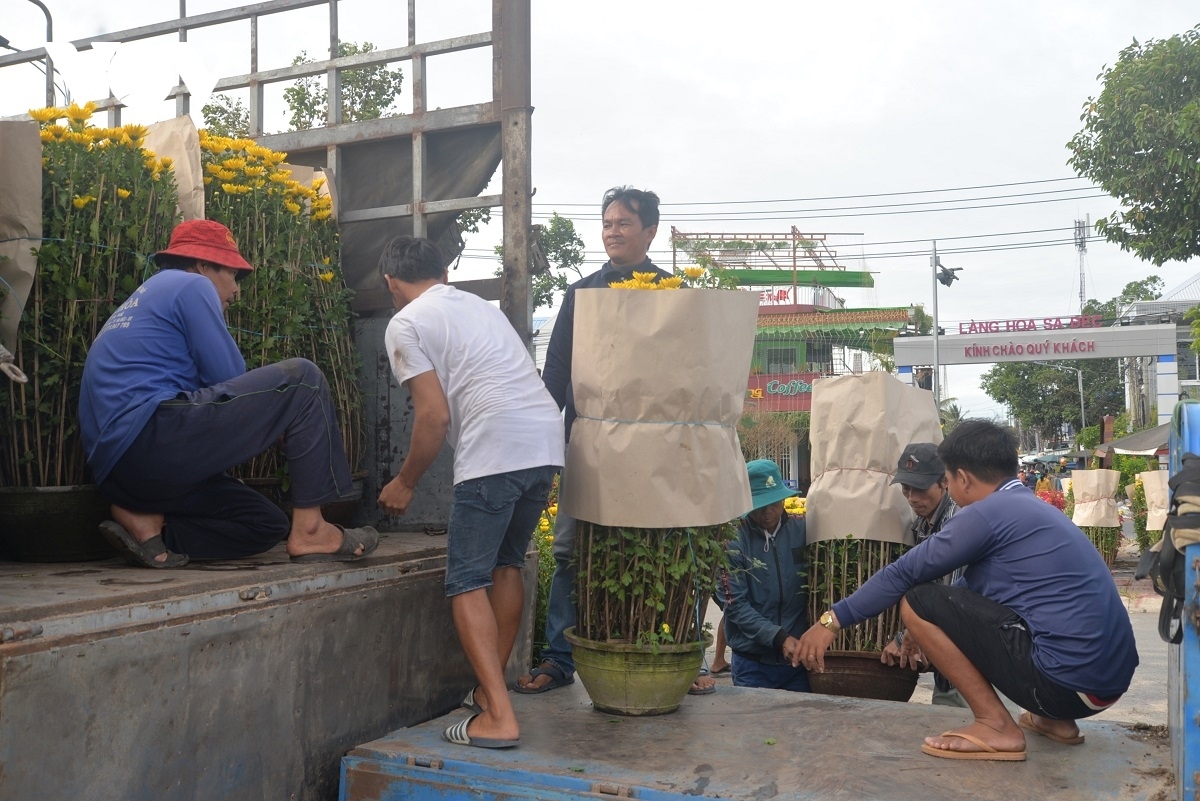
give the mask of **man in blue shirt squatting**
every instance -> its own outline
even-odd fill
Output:
[[[792,662],[819,671],[837,629],[870,619],[898,601],[907,631],[904,648],[918,648],[963,695],[974,716],[974,722],[957,730],[925,738],[921,751],[932,756],[953,759],[1024,761],[1026,731],[1067,746],[1084,742],[1076,721],[1109,708],[1127,690],[1138,660],[1132,628],[1107,566],[1087,537],[1057,509],[1042,501],[1017,481],[1017,446],[1011,432],[993,423],[976,420],[960,423],[938,448],[951,495],[961,509],[944,527],[868,580],[858,591],[836,603],[802,636]],[[1028,710],[1014,721],[992,687]],[[933,582],[965,564],[965,574],[953,587]]]
[[[444,730],[443,739],[455,744],[489,748],[505,748],[519,745],[519,725],[505,686],[504,669],[515,642],[524,606],[523,568],[526,551],[564,453],[563,429],[558,407],[541,382],[527,348],[503,314],[483,299],[448,285],[444,256],[428,240],[403,236],[389,241],[379,263],[397,310],[385,334],[386,350],[396,379],[411,395],[413,410],[411,444],[400,471],[379,493],[379,506],[397,515],[406,513],[417,484],[446,441],[454,448],[454,490],[449,517],[445,591],[450,598],[455,628],[479,684],[468,692],[461,704],[474,714]]]
[[[174,228],[168,249],[154,255],[160,271],[144,282],[108,320],[88,352],[83,373],[79,411],[81,432],[88,463],[103,494],[110,500],[113,519],[100,525],[102,534],[133,563],[152,568],[182,567],[190,559],[236,559],[267,551],[285,539],[292,561],[348,561],[363,558],[378,546],[378,534],[373,528],[345,529],[323,520],[321,505],[352,493],[352,482],[326,379],[313,362],[295,358],[249,371],[225,323],[224,310],[239,292],[239,282],[254,269],[241,255],[231,231],[216,221],[190,220]],[[288,462],[294,508],[292,520],[261,494],[225,472],[259,454],[282,438]]]
[[[634,271],[654,273],[659,278],[670,277],[669,273],[655,266],[647,256],[659,224],[659,197],[653,192],[623,186],[609,189],[602,199],[603,243],[609,260],[597,271],[572,284],[566,291],[548,344],[542,379],[551,396],[565,413],[565,433],[568,441],[576,415],[571,384],[575,294],[578,289],[607,288],[613,283],[630,279]],[[516,692],[541,693],[574,683],[574,665],[571,648],[564,635],[565,630],[576,624],[576,605],[572,597],[575,575],[570,562],[573,556],[575,520],[564,513],[561,503],[555,523],[553,550],[555,565],[548,600],[545,634],[547,646],[542,652],[540,666],[518,678]],[[703,675],[692,689],[698,693],[711,692],[716,684],[711,678]]]

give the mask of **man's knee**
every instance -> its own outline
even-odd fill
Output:
[[[939,585],[931,584],[921,584],[912,588],[905,594],[900,603],[901,618],[905,626],[911,627],[915,623],[925,622],[930,619],[930,603],[936,603],[935,595],[940,596]]]
[[[288,383],[296,385],[318,386],[325,387],[326,379],[318,366],[310,360],[303,358],[292,358],[278,363],[279,368],[283,371]]]

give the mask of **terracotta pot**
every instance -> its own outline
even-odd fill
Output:
[[[630,716],[642,716],[666,714],[677,710],[699,672],[703,659],[705,642],[659,645],[656,653],[648,646],[625,643],[607,643],[583,639],[576,636],[573,626],[565,632],[566,639],[571,643],[577,672],[597,711]]]
[[[101,560],[117,555],[98,530],[99,524],[110,518],[110,505],[94,484],[62,487],[0,488],[0,548],[14,560],[33,562],[65,562]]]
[[[825,669],[823,673],[809,672],[809,679],[812,690],[816,693],[882,700],[906,702],[911,698],[918,680],[918,672],[905,668],[888,666],[880,662],[880,652],[829,651],[824,656]]]

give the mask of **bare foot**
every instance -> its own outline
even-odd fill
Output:
[[[714,658],[710,668],[712,674],[725,673],[731,666],[727,660],[720,658]]]
[[[1021,729],[1009,718],[1008,725],[999,730],[986,724],[977,721],[969,725],[955,730],[975,737],[1000,752],[1023,752],[1025,748],[1025,739]],[[961,752],[976,752],[981,750],[978,746],[966,739],[948,734],[924,738],[924,743],[934,749]]]
[[[152,538],[161,535],[165,522],[165,516],[161,514],[136,512],[113,504],[109,507],[113,520],[132,535],[139,543],[143,543]],[[164,562],[169,556],[168,551],[154,557],[155,561]]]
[[[472,719],[467,731],[468,736],[472,738],[476,737],[505,740],[519,739],[519,726],[515,717],[508,720],[501,720],[493,716],[490,710],[486,710]]]
[[[707,694],[715,688],[716,684],[716,680],[710,675],[706,674],[702,674],[693,682],[689,691],[691,694]]]
[[[286,550],[290,557],[296,557],[311,554],[324,554],[336,552],[342,545],[344,536],[342,530],[336,526],[321,519],[315,526],[308,526],[298,527],[294,518],[292,529],[287,540]],[[356,549],[356,556],[361,554],[363,545]]]
[[[1076,744],[1084,742],[1078,726],[1074,720],[1057,720],[1037,715],[1031,712],[1026,712],[1021,718],[1019,724],[1023,728],[1033,731],[1057,742],[1068,744]]]
[[[517,679],[517,684],[522,688],[530,690],[538,690],[556,680],[557,673],[550,673],[542,672],[535,677],[530,673],[524,674]],[[539,666],[539,669],[544,670],[557,671],[557,668],[551,663],[543,661]]]

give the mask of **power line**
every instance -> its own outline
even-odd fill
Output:
[[[730,205],[807,202],[834,200],[865,199],[870,198],[969,191],[1071,181],[1086,180],[1077,176],[1071,177],[1006,183],[990,184],[951,188],[851,195],[825,196],[761,200],[693,201],[662,203],[661,207],[715,205]],[[601,205],[595,202],[587,203],[533,203],[533,207],[542,206],[575,207],[593,207]]]

